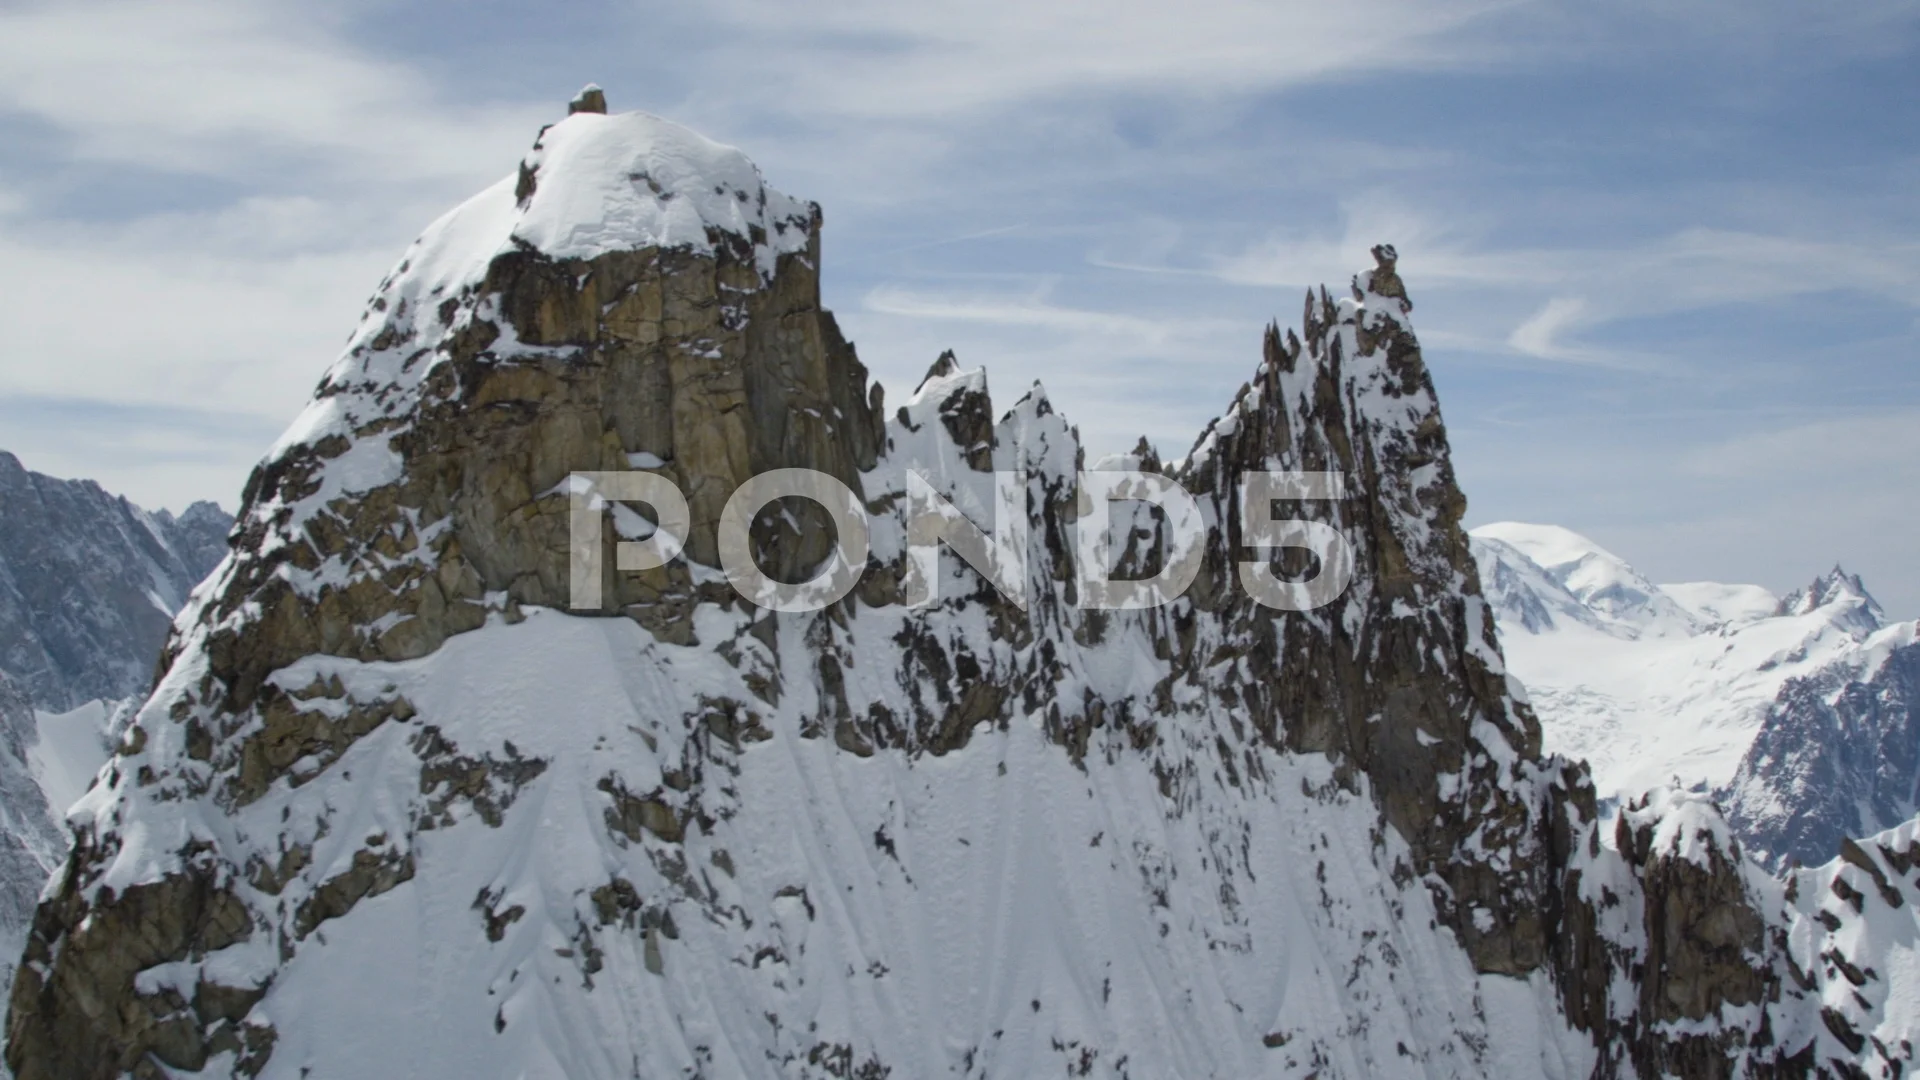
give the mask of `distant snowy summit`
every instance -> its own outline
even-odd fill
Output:
[[[1565,528],[1506,522],[1474,528],[1471,541],[1485,591],[1502,631],[1503,649],[1541,716],[1546,748],[1590,761],[1601,793],[1629,797],[1668,783],[1718,792],[1743,840],[1765,859],[1823,863],[1837,854],[1841,837],[1865,835],[1898,825],[1915,814],[1914,787],[1920,780],[1920,732],[1911,728],[1914,622],[1891,624],[1860,578],[1838,567],[1782,598],[1758,586],[1706,582],[1654,585],[1619,556]]]

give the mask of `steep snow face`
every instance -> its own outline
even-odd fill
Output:
[[[1586,1077],[1595,1051],[1565,1028],[1544,981],[1478,979],[1367,789],[1345,788],[1328,758],[1254,747],[1224,763],[1209,758],[1227,719],[1167,727],[1168,753],[1151,757],[1105,748],[1077,765],[1048,734],[1042,712],[979,731],[964,749],[941,757],[849,753],[806,727],[830,703],[804,684],[742,718],[695,712],[699,700],[758,702],[749,683],[755,672],[806,670],[818,645],[786,632],[768,649],[744,612],[703,612],[700,648],[664,645],[630,622],[537,611],[460,636],[419,662],[363,664],[316,656],[277,676],[286,686],[339,686],[336,708],[403,697],[418,713],[373,731],[323,774],[226,815],[181,802],[127,804],[101,791],[82,813],[124,815],[119,856],[92,888],[129,888],[161,871],[192,837],[238,853],[273,835],[311,862],[270,901],[294,917],[285,937],[271,933],[138,976],[147,992],[275,981],[252,1015],[279,1031],[262,1076],[415,1076],[1040,1076]],[[905,611],[865,612],[833,646],[851,692],[892,700],[901,633],[935,633],[993,650],[982,609],[971,604],[917,631]],[[1168,669],[1144,640],[1127,633],[1075,662],[1071,690],[1118,703],[1141,700]],[[325,896],[370,858],[390,868],[391,889],[331,918]],[[654,801],[691,782],[700,811],[683,824]],[[491,775],[470,800],[450,779],[466,768]],[[1171,759],[1189,759],[1216,774],[1169,778]],[[1522,1025],[1534,1045],[1499,1042],[1506,1025]],[[421,792],[423,759],[450,780]],[[226,1076],[234,1057],[218,1057],[204,1071]],[[177,752],[155,741],[143,761]]]
[[[64,819],[66,812],[86,792],[109,757],[121,729],[130,719],[140,701],[130,699],[119,701],[93,701],[65,713],[36,712],[33,739],[25,754],[31,772],[56,818]]]
[[[1788,605],[1755,586],[1702,583],[1655,587],[1623,561],[1567,529],[1503,523],[1472,530],[1475,555],[1501,625],[1503,650],[1540,713],[1547,749],[1588,760],[1602,795],[1630,796],[1672,782],[1718,790],[1729,783],[1786,685],[1859,652],[1878,624],[1862,599],[1865,589],[1817,584]]]

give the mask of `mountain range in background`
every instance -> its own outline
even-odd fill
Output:
[[[1915,622],[1890,622],[1860,579],[1838,567],[1781,598],[1758,586],[1697,583],[1654,585],[1621,558],[1579,534],[1561,528],[1508,522],[1476,527],[1470,536],[1483,588],[1501,626],[1503,650],[1540,714],[1548,749],[1590,762],[1599,791],[1617,801],[1669,783],[1717,797],[1749,851],[1769,866],[1822,864],[1840,855],[1842,839],[1891,829],[1920,813],[1920,733],[1914,714],[1920,659]]]
[[[0,668],[12,676],[40,708],[61,713],[92,700],[142,697],[152,685],[155,663],[175,613],[224,553],[232,518],[211,502],[197,502],[177,517],[164,510],[149,512],[87,480],[62,480],[29,471],[11,454],[0,450]]]

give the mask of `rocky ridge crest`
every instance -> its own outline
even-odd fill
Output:
[[[928,1022],[919,1014],[864,1028],[816,999],[822,981],[885,1015],[887,969],[904,965],[935,996],[955,959],[912,959],[908,945],[958,909],[932,881],[974,881],[962,811],[1052,788],[1058,822],[1013,814],[1002,828],[1042,839],[1085,820],[1054,857],[1122,875],[1085,898],[1060,874],[1059,902],[1141,908],[1133,928],[1185,963],[1117,953],[1105,963],[1178,972],[1260,956],[1283,926],[1315,926],[1338,973],[1289,953],[1304,988],[1245,1020],[1234,975],[1166,1023],[1104,1023],[1100,1009],[1147,1008],[1141,987],[1109,976],[1098,1003],[1046,994],[961,1007],[994,1033],[952,1050],[968,1074],[1034,1066],[998,1040],[1005,1031],[1091,1075],[1243,1069],[1270,1054],[1325,1075],[1494,1072],[1481,996],[1532,987],[1595,1075],[1807,1075],[1830,1047],[1807,1022],[1818,987],[1792,974],[1785,909],[1751,873],[1712,806],[1683,800],[1631,807],[1605,837],[1583,766],[1541,756],[1538,723],[1506,670],[1460,522],[1464,507],[1392,248],[1343,295],[1309,294],[1298,334],[1269,327],[1255,376],[1183,459],[1134,458],[1191,490],[1208,525],[1200,577],[1184,598],[1160,609],[1094,612],[1073,605],[1078,437],[1037,386],[996,420],[983,375],[945,357],[893,418],[819,299],[820,222],[695,135],[586,108],[545,132],[517,174],[430,229],[386,282],[309,412],[249,480],[231,554],[176,622],[159,685],[129,731],[109,777],[77,810],[78,844],[40,909],[12,998],[6,1059],[23,1080],[196,1072],[286,1076],[348,1049],[325,1037],[326,1011],[353,1011],[327,972],[360,941],[402,982],[427,956],[498,965],[419,986],[452,1017],[491,1016],[492,1036],[448,1022],[446,1039],[483,1045],[493,1066],[615,1076],[642,1065],[708,1075],[880,1076],[925,1065],[888,1033]],[[818,614],[773,616],[745,605],[715,572],[714,522],[735,484],[772,467],[811,467],[846,482],[872,515],[872,556],[857,594]],[[603,619],[566,614],[568,474],[634,467],[664,472],[688,494],[693,520],[685,562],[605,579]],[[991,469],[1022,468],[1031,537],[1026,611],[950,561],[933,605],[902,607],[905,471],[918,469],[958,506],[991,507]],[[1247,549],[1239,477],[1248,468],[1344,472],[1349,496],[1284,506],[1339,533],[1354,556],[1353,586],[1331,607],[1287,614],[1255,605],[1235,583],[1235,563],[1260,559],[1285,578],[1309,572],[1297,551]],[[519,643],[562,640],[606,650],[612,662],[536,697],[552,723],[487,708],[530,678]],[[774,577],[802,577],[829,554],[826,530],[803,514],[762,519],[755,537]],[[1162,519],[1114,510],[1122,572],[1150,572],[1172,556]],[[779,815],[798,839],[767,841],[767,808],[787,767],[806,775],[804,812]],[[871,866],[843,865],[818,836],[840,814],[871,839]],[[689,232],[690,176],[667,166],[697,158],[729,175]],[[389,913],[467,903],[471,914],[400,933]],[[623,242],[581,233],[638,205]],[[871,964],[840,974],[850,926]],[[645,168],[607,133],[640,127]],[[513,877],[508,865],[551,856],[541,875]],[[606,540],[646,530],[610,513]],[[927,911],[927,925],[890,923],[899,908]],[[1192,1047],[1175,1038],[1188,1021],[1211,1033]],[[549,832],[560,813],[584,815],[579,831]]]

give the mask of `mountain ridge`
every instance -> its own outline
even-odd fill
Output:
[[[808,207],[805,241],[702,217],[703,235],[658,230],[683,189],[621,170],[697,138],[594,113],[585,94],[484,204],[509,215],[560,205],[563,219],[627,232],[543,230],[555,247],[446,234],[467,217],[442,218],[388,278],[307,412],[249,479],[229,555],[174,623],[159,683],[72,819],[79,839],[40,905],[11,999],[6,1057],[21,1079],[135,1075],[1004,1076],[1063,1071],[1086,1076],[1795,1075],[1900,1056],[1826,1014],[1787,941],[1811,920],[1750,864],[1709,800],[1664,793],[1627,805],[1606,829],[1584,765],[1542,754],[1540,726],[1506,663],[1460,520],[1466,508],[1392,248],[1343,295],[1308,293],[1298,333],[1269,326],[1253,376],[1179,462],[1137,461],[1183,484],[1203,521],[1194,585],[1169,605],[1126,611],[1083,607],[1084,521],[1110,519],[1118,572],[1141,574],[1184,557],[1166,520],[1135,504],[1082,508],[1078,435],[1037,390],[1001,412],[951,357],[892,415],[818,296],[821,214]],[[732,491],[768,468],[812,468],[847,486],[869,517],[870,550],[853,593],[814,612],[762,612],[726,586],[716,534]],[[1024,473],[1013,503],[1030,527],[1024,608],[951,558],[936,564],[937,600],[907,604],[910,472],[955,505],[996,506],[995,470]],[[574,541],[578,478],[637,464],[687,493],[686,559],[631,574],[602,559],[598,609],[569,612],[572,555],[648,531],[607,512]],[[1354,570],[1349,589],[1320,609],[1277,612],[1240,589],[1243,574],[1305,577],[1300,550],[1253,542],[1277,509],[1340,539]],[[749,538],[771,576],[793,581],[840,557],[823,519],[804,512],[759,517]],[[1343,498],[1249,499],[1246,474],[1340,473]],[[718,206],[789,205],[742,182]],[[483,252],[445,275],[436,251]]]

